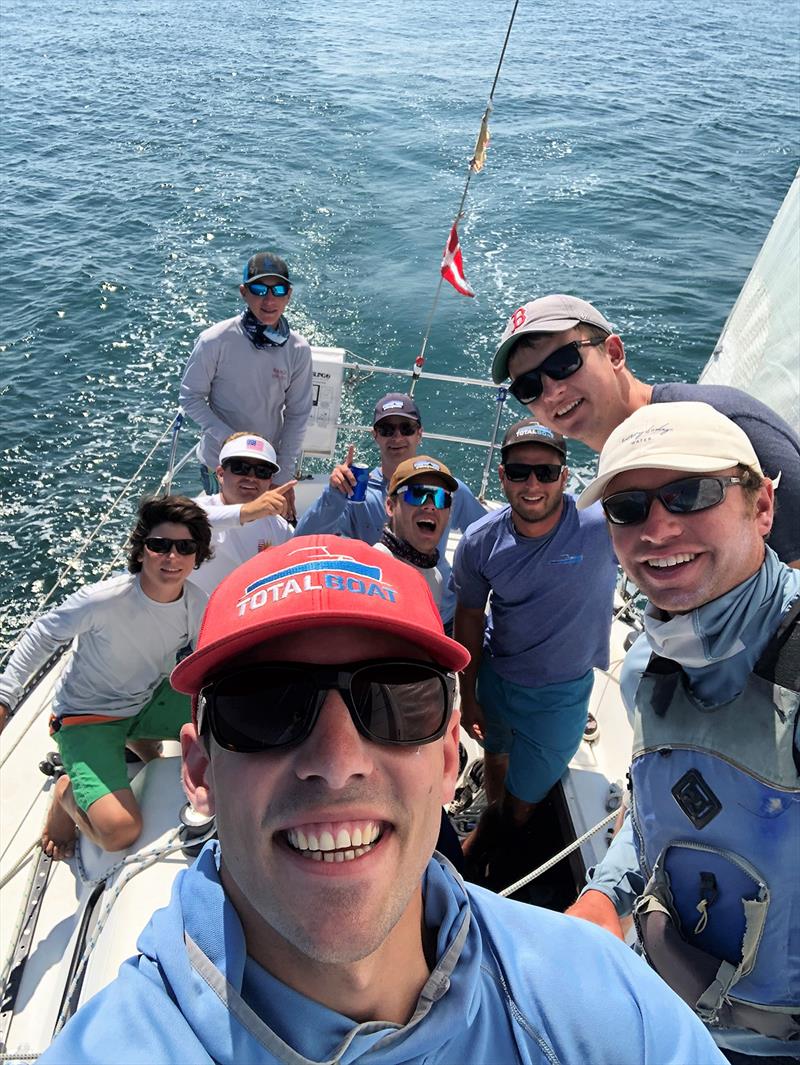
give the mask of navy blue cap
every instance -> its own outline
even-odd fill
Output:
[[[414,420],[421,424],[421,416],[417,405],[409,395],[401,393],[389,393],[381,398],[377,403],[374,411],[373,426],[385,418],[393,415],[405,416]]]

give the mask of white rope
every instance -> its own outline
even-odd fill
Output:
[[[88,877],[82,862],[79,848],[76,854],[78,870],[84,884],[94,886],[107,880],[121,869],[126,868],[127,874],[119,880],[109,897],[103,912],[98,918],[90,938],[86,944],[80,958],[72,981],[66,993],[60,1013],[55,1026],[54,1035],[58,1033],[66,1022],[72,998],[78,985],[82,978],[90,956],[109,917],[114,904],[124,888],[135,876],[169,854],[183,848],[184,842],[176,839],[181,829],[176,827],[163,845],[127,857],[114,865],[101,876],[94,879]]]
[[[130,871],[116,885],[107,902],[105,909],[96,922],[92,935],[86,945],[65,998],[55,1029],[56,1035],[64,1025],[73,995],[114,904],[124,888],[135,876],[168,855],[182,849],[188,842],[178,838],[183,826],[178,826],[172,831],[164,844],[122,859],[99,877],[94,879],[88,878],[78,850],[76,857],[79,873],[83,882],[88,885],[93,886],[104,882],[120,870],[126,867]],[[213,834],[215,829],[213,822],[205,835],[189,841],[194,846],[205,843]]]
[[[33,842],[15,865],[0,881],[0,890],[29,862],[34,850],[39,844],[39,840],[34,840]]]
[[[521,888],[540,876],[577,849],[593,835],[604,827],[617,817],[619,810],[615,809],[594,826],[573,842],[542,865],[518,881],[498,893],[501,897],[507,897],[513,894]]]

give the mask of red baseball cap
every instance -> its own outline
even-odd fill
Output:
[[[277,636],[308,629],[351,624],[394,634],[415,644],[439,665],[451,670],[462,670],[471,658],[464,646],[444,635],[441,619],[426,582],[413,567],[362,542],[330,535],[298,536],[282,545],[263,551],[233,571],[212,593],[203,618],[196,650],[176,666],[171,675],[171,684],[176,690],[195,696],[228,661]]]

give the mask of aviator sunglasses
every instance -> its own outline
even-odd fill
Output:
[[[276,297],[286,297],[289,293],[290,287],[287,283],[281,282],[270,285],[259,282],[253,282],[246,285],[250,293],[258,297],[264,297],[270,292]]]
[[[254,476],[260,480],[268,480],[275,474],[275,468],[269,465],[262,463],[251,463],[237,458],[233,458],[223,462],[223,468],[229,471],[236,476]]]
[[[682,479],[651,490],[644,489],[623,491],[612,494],[602,501],[602,506],[607,518],[612,524],[622,526],[641,524],[646,521],[654,499],[658,499],[668,512],[675,514],[693,513],[711,508],[722,502],[725,497],[727,485],[743,484],[742,478],[731,476],[700,476]]]
[[[146,548],[153,553],[167,555],[171,550],[174,547],[178,554],[182,556],[189,556],[195,554],[198,546],[196,540],[187,538],[181,539],[173,539],[165,537],[146,537],[143,542]]]
[[[378,422],[374,427],[376,433],[382,437],[387,438],[394,436],[398,432],[405,437],[409,437],[415,434],[419,430],[419,425],[409,422],[404,422],[398,425],[389,425],[383,422]]]
[[[237,753],[256,753],[284,749],[302,742],[310,736],[329,691],[338,690],[360,735],[376,743],[390,746],[423,745],[443,736],[452,711],[455,675],[430,663],[399,659],[381,659],[350,664],[320,665],[301,663],[256,663],[219,678],[201,690],[198,701],[198,731],[202,733],[206,723],[218,746]]]
[[[579,349],[586,346],[596,347],[604,344],[606,336],[597,336],[587,340],[571,342],[555,350],[537,367],[522,374],[513,381],[509,387],[511,394],[523,405],[534,402],[540,398],[543,392],[542,373],[556,381],[564,380],[578,371],[584,363]]]
[[[513,462],[504,464],[503,468],[505,477],[508,481],[519,483],[527,482],[532,472],[540,483],[555,483],[559,478],[565,466],[557,464],[530,464]]]
[[[430,499],[437,510],[449,509],[452,504],[452,493],[442,487],[419,484],[400,486],[397,493],[403,495],[405,501],[408,505],[416,507],[424,505],[426,500]]]

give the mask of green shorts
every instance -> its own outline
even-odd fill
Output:
[[[156,690],[150,701],[138,714],[117,720],[83,724],[75,720],[79,715],[68,715],[71,724],[63,724],[54,734],[65,770],[70,779],[76,803],[82,811],[87,811],[93,803],[107,794],[131,787],[125,757],[125,742],[130,739],[177,739],[182,725],[191,720],[191,697],[174,691],[166,678]]]

